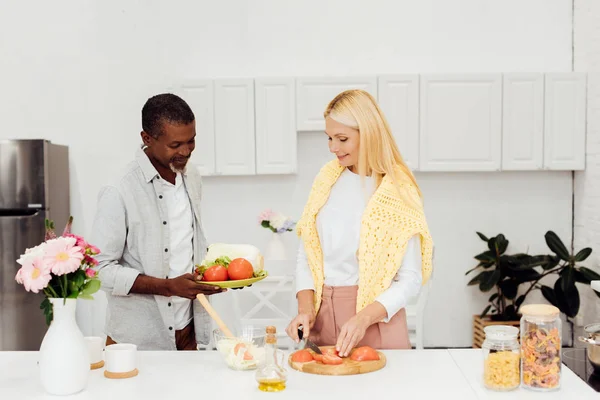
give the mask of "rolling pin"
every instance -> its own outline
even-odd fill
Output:
[[[227,327],[218,314],[212,306],[204,294],[201,293],[196,295],[198,300],[217,324],[222,332],[229,338],[234,338],[234,336],[231,332]]]

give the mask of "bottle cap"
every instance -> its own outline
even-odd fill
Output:
[[[272,326],[267,326],[266,331],[267,334],[276,334],[276,327]]]

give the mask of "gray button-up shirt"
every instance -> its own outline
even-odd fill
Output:
[[[96,257],[99,263],[97,268],[103,289],[107,294],[108,305],[106,327],[106,334],[118,343],[134,343],[141,350],[176,350],[174,325],[175,312],[169,297],[129,293],[137,276],[141,274],[158,278],[167,278],[169,274],[170,243],[169,225],[164,225],[162,221],[168,221],[168,212],[162,193],[161,178],[143,150],[139,149],[135,158],[113,184],[104,187],[99,191],[97,211],[89,241],[100,249],[101,253]],[[200,207],[202,185],[200,175],[193,166],[189,166],[186,173],[182,174],[193,212],[194,235],[193,240],[194,264],[201,264],[207,248],[201,220]],[[209,344],[211,321],[206,311],[199,302],[192,300],[196,339],[199,344]]]

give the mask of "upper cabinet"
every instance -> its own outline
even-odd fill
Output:
[[[420,148],[419,169],[423,171],[486,171],[499,170],[501,166],[501,152],[502,76],[498,74],[471,74],[467,75],[421,75],[420,111]]]
[[[295,84],[294,79],[278,78],[256,79],[255,86],[256,140],[256,173],[261,174],[290,174],[296,172],[297,156],[297,133],[295,123]]]
[[[297,172],[298,131],[325,131],[323,114],[329,102],[339,93],[348,89],[364,89],[376,98],[386,118],[401,153],[409,168],[416,171],[583,170],[585,165],[586,125],[586,73],[565,72],[560,73],[448,74],[404,74],[350,77],[325,77],[192,80],[175,85],[175,91],[188,102],[196,116],[197,145],[191,160],[203,175],[242,175],[293,174]]]
[[[401,154],[410,169],[414,170],[418,170],[419,166],[419,75],[415,74],[408,74],[406,75],[387,75],[379,76],[378,81],[378,102],[388,122]]]
[[[543,74],[531,73],[513,73],[504,75],[502,138],[502,170],[537,170],[543,168],[544,154],[544,78]]]
[[[586,75],[582,73],[550,73],[545,75],[545,113],[544,138],[545,142],[544,151],[544,168],[552,170],[581,170],[585,168],[586,120]]]
[[[256,173],[256,168],[254,152],[254,81],[250,79],[226,79],[215,81],[215,124],[217,168],[216,175],[252,175]]]
[[[320,77],[298,78],[296,94],[297,102],[296,110],[297,116],[296,129],[299,131],[322,131],[326,128],[323,116],[325,110],[330,101],[338,94],[345,90],[354,89],[364,89],[377,99],[377,80],[376,76],[370,76],[362,77]]]

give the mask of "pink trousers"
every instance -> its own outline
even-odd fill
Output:
[[[308,338],[319,346],[332,346],[336,344],[342,326],[352,317],[356,314],[356,306],[358,286],[348,286],[338,287],[324,286],[321,305],[316,317],[315,323]],[[410,349],[411,345],[408,334],[405,308],[401,310],[393,316],[389,322],[379,322],[372,325],[367,329],[364,337],[357,346],[369,346],[375,349]]]

